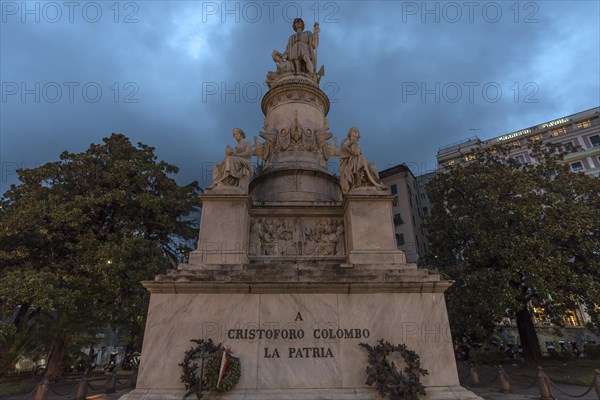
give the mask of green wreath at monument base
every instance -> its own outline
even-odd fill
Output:
[[[223,378],[221,381],[219,386],[217,387],[218,380],[222,357],[222,352],[220,351],[210,357],[205,365],[203,381],[203,385],[207,390],[219,393],[224,393],[234,388],[237,384],[241,376],[241,364],[239,358],[234,357],[228,353],[226,354],[227,362],[227,368]]]
[[[421,369],[419,356],[413,351],[407,349],[406,345],[392,345],[388,342],[381,339],[376,346],[373,347],[366,343],[360,343],[359,345],[367,350],[368,354],[367,379],[366,384],[370,386],[375,386],[381,396],[393,400],[419,400],[419,394],[426,395],[425,388],[420,382],[420,376],[428,374],[427,370]],[[398,352],[404,360],[406,365],[402,373],[397,370],[394,361],[390,362],[387,358],[392,352]]]
[[[241,363],[239,359],[226,352],[227,366],[223,378],[217,387],[223,352],[221,344],[215,345],[212,339],[193,339],[190,341],[198,345],[185,352],[184,360],[180,365],[183,371],[181,376],[181,380],[185,385],[186,392],[184,399],[192,393],[195,393],[198,400],[202,399],[202,391],[206,390],[220,393],[224,393],[234,388],[237,384],[241,376]],[[200,365],[197,360],[201,360]]]

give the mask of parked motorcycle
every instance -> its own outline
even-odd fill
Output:
[[[139,363],[140,353],[138,352],[132,352],[134,353],[130,353],[126,354],[122,362],[121,366],[123,370],[131,370],[138,369]]]
[[[117,352],[111,352],[109,356],[109,360],[107,364],[105,365],[104,370],[106,372],[112,372],[115,370],[116,366],[116,364]]]

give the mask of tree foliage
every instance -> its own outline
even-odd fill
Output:
[[[113,134],[101,144],[93,144],[83,153],[62,152],[59,161],[48,163],[37,168],[18,171],[21,184],[12,186],[1,198],[0,221],[0,241],[4,244],[0,250],[0,315],[11,316],[16,308],[20,310],[12,320],[18,329],[31,311],[53,313],[57,320],[69,321],[81,331],[98,329],[110,324],[126,324],[134,329],[143,323],[148,297],[140,282],[149,279],[174,264],[182,252],[190,251],[197,234],[195,223],[188,217],[197,207],[197,182],[181,187],[169,176],[178,172],[177,167],[157,160],[153,148],[141,143],[134,147],[125,135]],[[72,338],[64,331],[59,337]],[[81,323],[91,325],[82,330]]]
[[[469,163],[453,166],[436,177],[426,188],[432,204],[432,211],[426,225],[430,236],[431,264],[448,274],[456,282],[448,292],[449,313],[455,337],[479,340],[488,335],[503,316],[515,317],[526,357],[533,361],[541,356],[532,320],[532,306],[541,311],[556,324],[561,325],[565,310],[582,303],[592,318],[591,328],[598,327],[598,307],[600,300],[600,179],[573,172],[561,160],[574,148],[551,144],[542,145],[530,142],[529,153],[535,163],[521,164],[509,157],[507,149],[497,148],[478,151]]]

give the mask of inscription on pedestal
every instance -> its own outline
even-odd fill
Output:
[[[299,340],[304,339],[306,334],[303,328],[297,329],[229,329],[227,332],[227,338],[231,340],[255,341],[256,340],[281,340],[293,342]],[[291,358],[333,358],[334,356],[331,347],[287,347],[282,349],[281,354],[278,347],[264,347],[263,358],[281,358],[282,353],[284,357]],[[334,340],[345,339],[366,339],[370,337],[370,333],[369,329],[363,328],[339,329],[328,328],[324,329],[312,329],[312,338],[317,342],[323,339],[330,339]],[[298,311],[295,321],[303,321],[302,315]]]

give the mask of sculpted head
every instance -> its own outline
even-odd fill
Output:
[[[234,128],[233,131],[233,135],[236,140],[238,140],[241,138],[245,139],[246,136],[242,129],[238,128]]]
[[[347,138],[348,137],[349,139],[353,139],[356,141],[358,141],[360,137],[360,135],[359,130],[355,127],[351,127],[348,132]]]
[[[298,32],[298,28],[300,28],[300,32],[304,30],[305,26],[304,21],[300,18],[295,18],[293,22],[292,27],[295,32]]]

